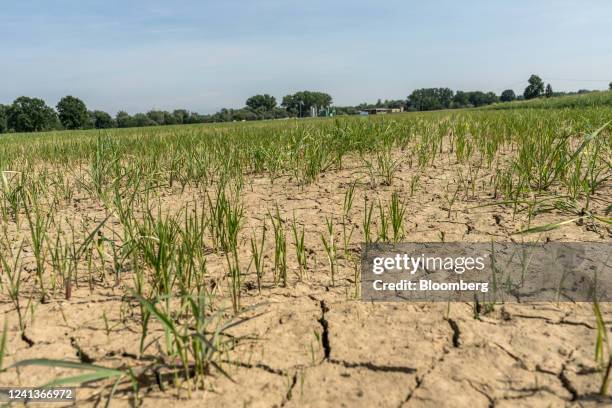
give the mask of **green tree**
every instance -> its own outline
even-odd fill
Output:
[[[92,114],[93,124],[96,129],[106,129],[115,127],[116,124],[112,117],[107,113],[103,111],[95,110]]]
[[[502,92],[500,99],[503,102],[510,102],[515,100],[516,99],[516,95],[514,91],[510,89],[507,89]]]
[[[190,123],[190,119],[189,117],[190,115],[188,111],[184,109],[178,109],[173,111],[173,115],[175,118],[176,123],[181,124],[186,123],[184,124]]]
[[[176,117],[171,113],[167,111],[164,111],[164,124],[167,125],[174,125],[178,123],[179,123]]]
[[[199,123],[208,123],[212,120],[210,115],[203,115],[199,114],[196,112],[191,112],[187,118],[188,122],[186,123],[192,123],[190,124]]]
[[[389,108],[400,108],[404,107],[405,109],[405,100],[400,100],[385,100],[384,103],[384,107]]]
[[[460,108],[467,107],[470,103],[469,99],[469,95],[467,92],[461,91],[457,91],[454,96],[453,99],[453,107],[456,108]]]
[[[282,101],[281,106],[285,108],[290,116],[301,116],[304,102],[295,97],[295,95],[285,95]]]
[[[424,88],[420,89],[414,90],[408,98],[408,106],[412,109],[422,111],[444,109],[450,108],[453,101],[454,93],[450,88]]]
[[[134,126],[132,118],[127,112],[123,111],[119,111],[116,115],[116,121],[117,127],[121,128],[125,128],[129,127]]]
[[[288,113],[285,109],[278,107],[276,107],[270,111],[265,113],[265,119],[277,119],[286,118],[288,117]]]
[[[50,107],[41,99],[22,96],[16,99],[8,109],[7,114],[7,127],[17,132],[30,132],[50,130],[57,127],[57,116],[54,110]]]
[[[536,98],[542,95],[544,91],[544,83],[540,77],[536,75],[531,75],[528,81],[529,85],[526,88],[524,92],[524,98],[527,100]]]
[[[546,98],[549,98],[553,96],[553,90],[550,84],[547,84],[545,91],[545,94]]]
[[[612,90],[612,82],[610,82],[609,86],[609,90]]]
[[[157,121],[151,119],[148,114],[138,113],[132,117],[132,126],[140,127],[149,126],[155,126],[160,124],[156,122]]]
[[[264,95],[258,94],[260,95],[255,95],[251,97],[246,100],[246,106],[254,110],[269,111],[276,107],[277,103],[275,97],[268,94],[262,94]]]
[[[162,111],[150,110],[152,111],[147,112],[146,116],[153,122],[158,125],[164,125],[165,123],[165,113]]]
[[[87,126],[89,119],[88,111],[84,102],[76,97],[70,96],[66,96],[58,102],[56,107],[58,112],[59,119],[65,129],[81,129]]]
[[[312,107],[320,109],[329,107],[332,103],[332,98],[329,94],[321,92],[306,91],[302,91],[291,95],[286,95],[283,99],[281,106],[285,107],[288,113],[292,116],[309,116]]]
[[[253,110],[247,109],[241,109],[237,110],[232,110],[231,115],[231,120],[242,121],[247,121],[260,119],[260,118]]]
[[[4,133],[8,131],[7,115],[8,107],[4,105],[0,104],[0,133]]]
[[[487,104],[487,97],[485,93],[480,91],[472,91],[474,92],[469,92],[468,97],[471,106],[477,107],[482,106]]]

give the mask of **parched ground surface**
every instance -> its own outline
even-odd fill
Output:
[[[304,187],[285,177],[271,183],[267,177],[248,177],[242,194],[246,220],[240,246],[246,272],[242,303],[253,308],[245,314],[256,317],[232,329],[232,335],[248,336],[223,358],[223,366],[235,383],[213,370],[203,389],[192,393],[174,388],[170,381],[143,381],[139,392],[142,406],[289,407],[461,407],[513,407],[602,406],[612,404],[612,400],[597,396],[602,379],[594,360],[596,325],[591,304],[498,304],[492,312],[475,317],[473,303],[368,303],[355,299],[354,265],[341,254],[336,285],[332,287],[328,263],[319,235],[326,232],[325,217],[335,216],[338,247],[342,247],[339,222],[347,185],[358,179],[350,222],[355,226],[350,253],[357,259],[363,236],[361,225],[365,206],[374,200],[387,201],[393,191],[399,191],[407,204],[405,241],[439,241],[484,242],[517,239],[512,234],[524,226],[527,217],[500,206],[477,207],[496,200],[477,189],[475,197],[461,194],[449,211],[448,188],[456,185],[456,165],[441,163],[422,174],[416,192],[410,196],[410,183],[416,172],[404,161],[392,186],[371,186],[358,160],[347,161],[343,170],[324,173],[316,183]],[[59,294],[46,304],[33,301],[24,336],[20,336],[13,307],[4,295],[0,309],[10,322],[5,366],[29,358],[73,359],[111,367],[139,366],[138,353],[140,337],[136,305],[126,297],[133,278],[126,275],[117,287],[111,277],[107,285],[80,285],[68,302]],[[286,222],[290,272],[288,288],[276,287],[272,284],[273,240],[268,230],[263,290],[258,294],[251,259],[249,239],[277,205]],[[71,372],[57,369],[27,367],[0,372],[0,385],[39,385]],[[609,227],[575,223],[545,235],[553,241],[611,241],[612,233]],[[288,222],[294,217],[305,228],[309,267],[300,282]],[[98,203],[85,197],[62,210],[69,217],[102,220],[105,214]],[[207,260],[209,274],[216,279],[215,292],[218,299],[227,298],[224,257],[211,253]],[[102,388],[98,382],[78,389],[78,406],[103,406],[110,387]],[[204,192],[187,189],[183,192],[166,192],[161,200],[168,209],[179,208],[189,201],[203,201]],[[129,382],[121,383],[111,406],[135,405]],[[552,213],[536,217],[534,224],[543,224],[569,217]],[[602,312],[609,329],[612,325],[612,307],[603,303]],[[598,195],[609,198],[612,190],[608,185]],[[159,327],[152,327],[151,340],[162,333]],[[487,182],[489,175],[481,175],[482,182]],[[108,228],[117,226],[118,221],[112,221]]]

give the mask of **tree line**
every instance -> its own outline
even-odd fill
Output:
[[[90,111],[81,99],[73,96],[65,96],[57,104],[55,109],[47,105],[43,99],[23,96],[16,99],[9,105],[0,105],[0,133],[13,132],[33,132],[55,130],[126,128],[131,127],[222,122],[285,118],[310,116],[311,109],[319,110],[329,108],[332,103],[332,97],[324,92],[302,91],[284,97],[279,107],[276,98],[267,94],[253,96],[247,99],[243,108],[237,109],[222,109],[214,114],[204,115],[184,109],[178,109],[173,111],[153,110],[146,113],[138,113],[131,115],[124,111],[120,111],[113,117],[106,112],[98,110]]]
[[[576,92],[555,92],[550,84],[545,85],[543,80],[537,75],[531,75],[528,80],[528,84],[522,95],[516,95],[513,89],[504,90],[498,97],[494,92],[470,91],[469,92],[461,91],[454,92],[448,88],[427,88],[414,90],[406,101],[405,109],[409,111],[426,111],[433,110],[478,107],[492,104],[500,102],[511,102],[517,100],[528,100],[543,97],[547,98],[567,95],[587,93],[592,91],[583,89]],[[609,89],[612,90],[612,82]]]
[[[173,111],[153,110],[146,113],[138,113],[131,115],[124,111],[120,111],[113,117],[106,112],[98,110],[89,110],[83,101],[73,96],[66,96],[59,101],[54,109],[46,104],[42,99],[23,96],[18,98],[9,105],[0,105],[0,133],[13,132],[30,132],[69,129],[100,129],[168,125],[277,119],[293,117],[305,117],[323,111],[327,112],[332,105],[333,99],[328,93],[313,91],[301,91],[283,97],[282,102],[278,105],[275,97],[268,94],[255,95],[247,99],[243,108],[237,109],[223,109],[213,114],[204,115],[184,109],[177,109]],[[334,113],[340,115],[352,115],[373,108],[403,108],[407,111],[422,111],[478,107],[495,103],[590,92],[586,90],[570,93],[554,92],[550,84],[545,85],[542,79],[537,75],[532,74],[522,95],[516,95],[512,89],[505,90],[498,96],[493,92],[471,91],[454,91],[449,88],[428,88],[416,89],[404,100],[379,100],[373,104],[364,103],[354,106],[334,107]],[[612,82],[608,85],[612,91]]]

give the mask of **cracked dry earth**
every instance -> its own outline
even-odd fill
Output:
[[[256,317],[230,330],[234,336],[249,336],[224,357],[223,365],[235,383],[213,370],[206,382],[206,389],[189,393],[173,388],[170,382],[140,384],[141,406],[288,407],[526,407],[603,406],[612,405],[612,399],[597,396],[602,378],[594,360],[596,332],[594,315],[591,304],[498,304],[493,311],[476,317],[473,303],[368,303],[355,300],[354,265],[341,256],[336,285],[332,286],[320,236],[325,230],[325,216],[340,217],[347,185],[358,179],[351,221],[355,227],[350,251],[357,258],[363,238],[361,223],[366,200],[388,200],[392,192],[398,190],[407,201],[405,241],[439,241],[442,235],[446,241],[480,242],[513,240],[513,233],[525,225],[525,216],[499,206],[475,208],[478,204],[494,202],[486,191],[459,199],[449,211],[444,199],[446,185],[456,182],[454,166],[442,164],[423,173],[416,193],[410,197],[410,180],[416,171],[403,164],[392,187],[373,187],[365,180],[357,159],[340,170],[323,174],[317,183],[301,187],[288,178],[271,181],[259,176],[248,179],[242,195],[246,218],[241,243],[245,272],[250,261],[249,238],[278,203],[283,219],[295,219],[306,228],[306,246],[309,250],[308,270],[301,282],[292,272],[288,287],[273,287],[271,276],[273,249],[269,233],[266,248],[264,287],[259,295],[252,267],[244,277],[243,306],[256,306],[245,314]],[[6,365],[29,357],[68,358],[111,367],[138,366],[139,329],[136,304],[125,297],[133,281],[126,275],[120,285],[97,285],[91,293],[86,284],[76,289],[70,302],[57,297],[47,304],[37,304],[24,336],[20,337],[10,304],[4,298],[1,307],[11,324]],[[574,224],[531,239],[611,242],[611,230],[597,225]],[[39,385],[70,371],[27,367],[0,373],[0,385]],[[78,406],[103,406],[111,384],[104,388],[98,383],[80,387]],[[227,296],[224,257],[210,253],[207,263],[210,275],[216,278],[218,297]],[[86,198],[64,210],[69,216],[103,219],[104,213],[95,201]],[[166,207],[174,210],[190,200],[202,200],[203,192],[188,190],[182,193],[166,191],[161,199]],[[130,383],[122,383],[111,406],[132,406]],[[534,224],[542,224],[566,218],[562,213],[537,216]],[[611,304],[600,305],[608,328],[612,327]],[[298,270],[292,246],[288,258],[291,272]],[[600,190],[600,197],[610,197],[610,185]],[[160,327],[152,328],[151,340],[162,333]],[[110,332],[105,329],[103,315],[109,320]],[[287,222],[287,241],[292,242]]]

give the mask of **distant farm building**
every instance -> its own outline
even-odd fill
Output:
[[[367,109],[366,111],[369,115],[386,114],[395,113],[399,113],[404,111],[404,107],[401,107],[397,108],[375,108]]]

